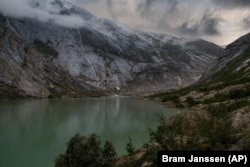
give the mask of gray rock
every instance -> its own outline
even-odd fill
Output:
[[[179,38],[164,34],[147,33],[127,27],[126,25],[117,24],[105,19],[96,17],[87,11],[73,6],[69,8],[64,7],[62,2],[62,14],[73,15],[77,15],[84,19],[85,25],[79,28],[68,28],[58,25],[53,22],[40,22],[34,19],[22,18],[11,18],[6,16],[0,15],[0,80],[1,87],[0,92],[0,97],[62,97],[66,96],[73,97],[96,96],[111,94],[115,93],[120,94],[134,94],[146,92],[163,91],[183,87],[191,84],[197,81],[202,75],[211,63],[218,58],[222,49],[214,44],[201,40],[192,40],[183,38]]]

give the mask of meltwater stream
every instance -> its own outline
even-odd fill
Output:
[[[130,136],[135,147],[139,149],[149,138],[149,128],[154,129],[158,123],[158,118],[157,113],[164,113],[165,117],[170,117],[182,111],[178,109],[169,109],[155,102],[147,100],[139,100],[128,97],[121,97],[116,97],[95,98],[77,99],[39,99],[17,100],[8,100],[0,101],[0,167],[18,167],[22,166],[29,167],[50,167],[54,166],[54,160],[60,153],[64,153],[66,149],[66,144],[72,136],[78,133],[86,136],[92,133],[99,135],[103,141],[110,140],[114,145],[118,154],[121,155],[126,153],[126,144]]]

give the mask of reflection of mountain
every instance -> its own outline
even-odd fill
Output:
[[[101,131],[106,128],[111,129],[109,128],[115,129],[120,126],[127,125],[123,128],[127,128],[133,124],[128,125],[127,122],[132,122],[135,124],[141,120],[145,120],[145,125],[151,122],[152,114],[155,119],[156,113],[163,112],[167,109],[161,105],[157,105],[152,102],[148,101],[141,101],[133,99],[126,97],[111,97],[109,98],[88,99],[56,100],[38,100],[10,101],[1,103],[1,122],[5,124],[9,122],[8,120],[15,119],[14,126],[19,128],[18,124],[24,124],[28,123],[39,125],[45,123],[51,123],[54,125],[59,125],[66,122],[66,124],[70,130],[72,126],[87,128],[92,128],[95,126],[99,127]],[[176,112],[174,110],[173,112],[169,112],[170,116]],[[57,124],[52,122],[57,120]],[[109,127],[103,127],[103,125],[107,125]],[[29,128],[33,128],[30,125]],[[93,131],[91,130],[89,133]]]
[[[78,97],[99,95],[113,92],[120,93],[134,93],[152,91],[182,87],[197,81],[205,70],[219,55],[221,48],[211,43],[201,40],[193,40],[182,38],[178,38],[168,35],[163,34],[145,33],[120,24],[116,24],[108,20],[101,18],[95,16],[83,9],[68,5],[57,0],[63,17],[78,16],[82,18],[83,22],[83,26],[79,28],[68,28],[60,26],[52,19],[48,22],[40,22],[33,19],[23,18],[19,19],[6,16],[0,14],[0,81],[0,97],[15,97],[19,96],[24,97],[30,96],[39,97],[60,97],[65,96]]]
[[[169,117],[177,113],[174,109],[168,111],[165,107],[149,101],[141,101],[124,97],[115,97],[114,98],[80,99],[42,100],[0,101],[0,131],[1,135],[0,142],[0,163],[6,162],[5,155],[13,161],[13,157],[20,157],[18,150],[22,151],[22,161],[28,161],[22,163],[25,167],[28,162],[33,163],[44,162],[36,166],[44,166],[44,163],[53,162],[54,158],[65,149],[65,143],[76,133],[87,135],[91,133],[96,133],[101,136],[101,140],[111,140],[116,146],[118,153],[125,153],[125,144],[128,140],[128,136],[131,136],[135,145],[139,147],[148,139],[148,128],[154,128],[158,122],[158,118],[156,112],[165,112]],[[41,159],[36,159],[38,155],[43,155]],[[34,162],[26,160],[34,157]],[[12,165],[2,165],[5,166],[14,166]]]

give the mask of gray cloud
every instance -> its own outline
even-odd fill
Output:
[[[72,0],[73,3],[78,4],[84,5],[89,4],[94,4],[101,1],[102,0]]]
[[[168,14],[172,15],[177,12],[178,1],[176,0],[143,0],[142,2],[141,0],[137,7],[137,11],[141,16],[142,17],[151,20],[155,20],[155,19],[159,20],[163,20],[161,19]]]
[[[193,20],[185,22],[177,28],[180,34],[184,35],[193,36],[210,35],[219,35],[220,33],[219,29],[218,31],[218,25],[220,21],[221,23],[221,19],[215,18],[204,18],[201,20],[197,21]]]
[[[210,18],[208,19],[203,22],[203,26],[204,28],[203,30],[205,34],[210,35],[219,35],[220,33],[218,27],[219,22],[221,22],[221,20],[217,18]]]
[[[141,17],[146,19],[155,23],[156,27],[159,29],[167,29],[169,32],[181,35],[193,36],[208,35],[218,35],[220,34],[218,26],[222,20],[218,18],[213,16],[207,12],[206,13],[207,9],[199,9],[201,10],[205,10],[203,17],[196,16],[194,19],[191,15],[195,10],[188,13],[183,8],[178,5],[182,5],[183,1],[173,0],[144,0],[139,3],[137,9]],[[193,4],[190,0],[190,2],[189,4],[191,9]],[[187,18],[193,18],[187,21]],[[178,20],[179,22],[175,21]]]
[[[63,9],[59,4],[54,2],[58,0],[11,0],[13,1],[7,0],[1,0],[0,3],[0,12],[4,14],[12,17],[25,18],[31,18],[39,20],[39,21],[48,22],[48,21],[57,23],[57,24],[68,27],[79,27],[84,25],[84,20],[77,16],[71,15],[73,16],[65,15],[60,15],[60,13]]]
[[[249,17],[246,17],[246,13],[249,14],[250,0],[169,0],[63,0],[65,1],[69,1],[88,10],[96,15],[110,19],[115,21],[124,23],[143,30],[170,34],[180,36],[197,36],[195,37],[215,41],[224,44],[230,42],[234,39],[245,33],[249,30],[250,22]],[[44,22],[49,21],[53,21],[61,25],[72,27],[78,27],[84,25],[84,20],[76,16],[65,16],[60,15],[61,7],[54,4],[53,2],[58,0],[0,0],[0,12],[13,17],[25,17],[34,18]],[[234,9],[232,13],[229,9]]]
[[[249,21],[248,17],[244,19],[246,13],[249,13],[250,0],[177,0],[107,0],[93,0],[98,1],[88,8],[89,9],[96,14],[101,16],[105,16],[116,21],[124,23],[143,30],[164,33],[180,36],[194,36],[223,44],[229,43],[240,36],[246,33]],[[245,28],[241,29],[244,23]],[[234,9],[232,13],[229,9]],[[239,20],[244,20],[240,24]]]
[[[152,28],[161,32],[175,33],[176,20],[178,20],[181,14],[178,7],[180,1],[176,0],[139,0],[141,1],[137,4],[136,11],[134,12],[138,13],[141,18],[147,21],[152,23],[151,26]]]
[[[194,35],[198,35],[199,29],[198,22],[191,20],[193,21],[189,21],[185,22],[176,29],[182,34]]]
[[[250,15],[248,16],[247,17],[243,19],[243,28],[248,29],[250,29]]]
[[[219,35],[220,33],[218,27],[219,23],[223,21],[222,19],[218,18],[212,16],[212,14],[204,14],[203,18],[202,19],[200,24],[202,28],[202,33],[209,35]]]
[[[225,8],[239,8],[239,7],[241,8],[250,7],[250,0],[212,0],[213,3],[220,6],[220,7]]]
[[[109,8],[110,13],[113,20],[117,20],[117,19],[114,13],[113,12],[113,8],[112,10],[113,6],[113,1],[111,0],[107,0],[107,4]]]
[[[99,13],[103,13],[103,11],[107,10],[109,12],[110,18],[111,19],[116,21],[117,19],[116,13],[114,11],[115,7],[114,7],[116,3],[115,2],[121,3],[120,2],[122,1],[120,0],[72,0],[72,1],[75,5],[83,7],[83,8],[91,6],[95,6],[97,7],[93,7],[92,10],[97,11],[97,15]]]
[[[146,0],[140,3],[139,4],[137,8],[137,9],[142,17],[146,17],[146,18],[151,15],[148,15],[149,12],[151,12],[151,7],[155,1],[153,0]]]

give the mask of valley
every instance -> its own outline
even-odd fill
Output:
[[[34,161],[26,161],[28,166],[33,166],[37,163],[40,155],[48,154],[41,166],[51,166],[62,167],[81,164],[98,166],[133,167],[157,166],[157,154],[159,150],[174,151],[184,151],[197,150],[201,151],[218,150],[229,151],[250,150],[250,33],[244,35],[228,45],[224,48],[216,44],[196,37],[180,37],[163,33],[149,32],[101,17],[95,15],[83,8],[64,0],[54,0],[50,5],[54,10],[43,9],[43,3],[34,1],[31,6],[32,10],[47,11],[46,15],[33,15],[16,16],[0,10],[0,120],[0,128],[2,136],[1,143],[0,166],[19,166],[19,162],[24,163],[25,158],[21,155],[23,150],[27,158],[35,150]],[[205,31],[216,33],[216,29],[209,29],[217,22],[223,21],[204,17]],[[20,151],[14,164],[10,158],[15,150],[14,146],[18,146]],[[193,33],[196,24],[184,25],[180,28]],[[114,150],[118,147],[118,156]]]

